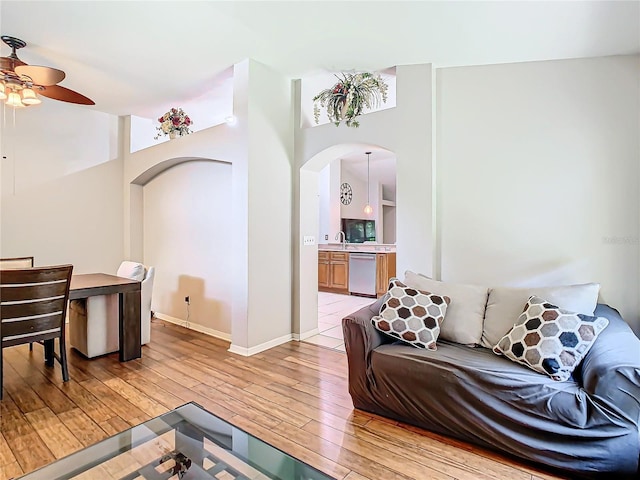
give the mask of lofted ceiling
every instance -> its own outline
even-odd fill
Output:
[[[156,117],[159,105],[227,93],[229,67],[246,58],[252,58],[294,79],[328,71],[378,70],[401,64],[432,63],[438,67],[531,61],[640,53],[640,1],[610,1],[444,2],[290,1],[286,2],[200,1],[98,1],[4,1],[0,3],[0,30],[2,34],[19,37],[29,44],[18,55],[28,64],[54,66],[68,73],[63,85],[95,99],[95,109],[113,114]],[[10,51],[2,44],[2,56]]]

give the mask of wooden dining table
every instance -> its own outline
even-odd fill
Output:
[[[119,298],[119,361],[126,362],[141,357],[141,282],[113,275],[101,273],[90,273],[88,274],[74,274],[71,279],[69,295],[69,300],[84,299],[92,296],[118,294]]]

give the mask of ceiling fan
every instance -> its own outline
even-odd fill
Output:
[[[21,107],[35,105],[42,103],[37,94],[53,99],[66,102],[85,105],[95,105],[94,101],[79,93],[58,85],[66,76],[63,71],[49,67],[28,65],[19,59],[15,51],[26,46],[26,42],[17,38],[3,35],[0,39],[13,50],[9,57],[0,57],[0,100],[5,100],[6,104],[15,107]]]

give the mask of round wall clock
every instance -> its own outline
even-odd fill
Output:
[[[341,184],[340,193],[340,199],[343,205],[348,205],[351,203],[353,194],[352,193],[352,189],[350,185],[350,184],[345,182]]]

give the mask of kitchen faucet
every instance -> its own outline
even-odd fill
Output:
[[[342,245],[342,249],[345,250],[346,248],[346,240],[345,233],[342,231],[340,231],[336,234],[335,239],[336,240],[337,240],[341,242]],[[340,241],[340,236],[343,239]]]

